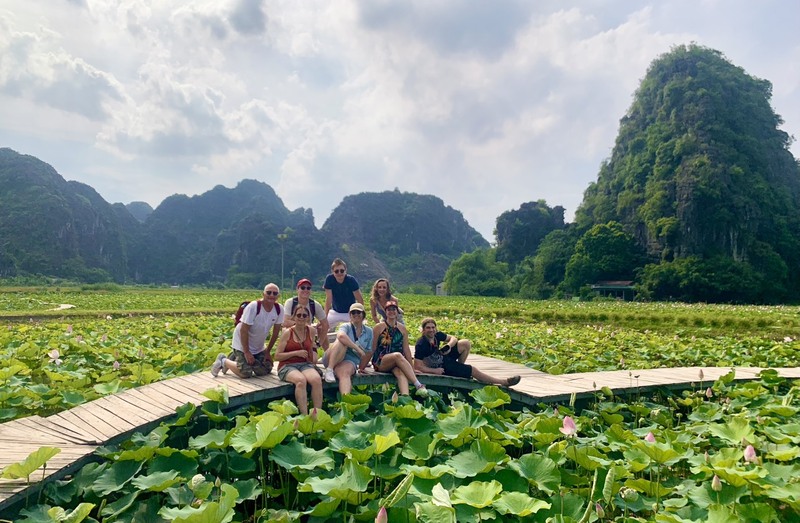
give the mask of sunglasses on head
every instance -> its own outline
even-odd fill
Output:
[[[279,295],[279,291],[268,290],[264,292],[266,293],[264,294],[271,296],[275,296]]]
[[[295,315],[295,317],[301,319],[310,317],[309,316],[309,314],[305,313],[299,313]]]
[[[346,269],[335,269],[333,272],[336,274],[342,274],[346,272]]]
[[[310,286],[304,286],[306,285],[298,287],[301,290],[311,290],[312,287]]]

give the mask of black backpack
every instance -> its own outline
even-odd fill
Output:
[[[309,322],[313,322],[315,315],[315,302],[313,299],[309,299],[310,313],[311,317]],[[292,308],[290,312],[293,315],[299,302],[298,296],[294,296],[292,304]]]
[[[243,301],[238,307],[234,317],[234,326],[238,325],[241,321],[241,317],[244,310],[251,301]],[[257,309],[256,316],[261,312],[262,304],[262,300],[256,300],[257,304]],[[281,310],[279,304],[275,303],[275,306],[277,314],[280,315]]]

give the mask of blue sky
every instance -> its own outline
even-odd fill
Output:
[[[39,157],[69,179],[92,185],[108,202],[146,201],[155,207],[170,194],[198,195],[220,184],[230,188],[243,178],[259,179],[273,187],[289,209],[312,208],[318,228],[347,194],[396,189],[439,196],[491,242],[497,215],[529,201],[544,199],[552,206],[563,205],[570,220],[588,184],[596,178],[600,163],[610,155],[620,120],[649,64],[673,46],[693,42],[719,50],[734,64],[773,83],[773,107],[784,120],[783,130],[800,138],[800,2],[735,0],[617,1],[411,1],[119,0],[0,0],[0,146]],[[382,215],[376,223],[390,229]]]

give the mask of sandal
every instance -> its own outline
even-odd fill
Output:
[[[506,381],[506,385],[507,387],[511,387],[517,385],[521,381],[521,377],[518,375],[514,375],[516,376],[509,377]]]

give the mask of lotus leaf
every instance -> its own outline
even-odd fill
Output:
[[[251,422],[241,427],[236,428],[231,438],[231,446],[241,453],[250,453],[256,448],[272,448],[277,445],[293,432],[292,424],[285,421],[281,415],[274,412],[268,412],[255,419],[255,422]]]
[[[260,482],[256,479],[244,480],[236,481],[233,485],[238,494],[237,499],[237,503],[247,500],[251,500],[255,499],[262,494],[262,490],[260,487]]]
[[[508,457],[503,447],[496,443],[483,440],[476,440],[471,445],[469,449],[455,455],[445,463],[455,471],[454,475],[459,478],[463,478],[472,477],[480,473],[487,472],[493,469],[497,465],[506,461]]]
[[[800,450],[797,446],[780,444],[774,447],[769,447],[764,458],[784,462],[795,460],[800,454]]]
[[[658,442],[651,443],[640,440],[635,443],[635,448],[647,456],[654,462],[661,465],[672,465],[678,462],[681,458],[685,457],[685,453],[680,453],[674,449],[671,444]]]
[[[344,463],[340,475],[328,478],[322,478],[312,477],[308,478],[302,483],[298,485],[298,490],[302,492],[313,492],[345,500],[348,499],[351,493],[362,493],[367,491],[372,475],[369,467],[354,462],[348,459]]]
[[[471,483],[457,487],[452,493],[451,498],[453,504],[466,504],[475,508],[483,508],[491,505],[503,489],[501,484],[496,481],[485,482],[479,481],[473,481]]]
[[[158,449],[154,458],[149,462],[148,469],[149,473],[164,471],[176,471],[184,478],[190,478],[196,474],[198,467],[197,456],[197,452],[192,450],[185,450],[169,449],[174,451],[167,454],[163,449]]]
[[[139,491],[133,491],[123,496],[115,501],[104,506],[101,511],[100,514],[106,518],[113,518],[127,511],[134,503],[139,495]]]
[[[398,433],[396,431],[392,431],[390,434],[385,436],[380,434],[375,435],[374,440],[375,450],[375,454],[381,455],[389,449],[401,443]]]
[[[763,468],[755,468],[748,470],[740,468],[735,468],[719,467],[714,470],[720,478],[731,485],[737,487],[746,485],[751,482],[755,482],[760,479],[766,477],[767,474],[767,470]]]
[[[451,507],[436,505],[430,502],[415,503],[416,517],[417,521],[421,523],[427,522],[434,523],[456,523],[456,511]]]
[[[269,455],[270,460],[289,470],[312,470],[318,467],[324,470],[332,470],[335,463],[331,451],[327,449],[318,451],[306,447],[295,440],[288,443],[276,446]]]
[[[429,434],[420,435],[411,437],[403,448],[402,455],[407,458],[413,460],[427,460],[432,457],[438,440],[435,439]]]
[[[219,404],[226,405],[229,403],[229,392],[227,387],[218,386],[218,387],[209,389],[202,392],[202,395]]]
[[[85,520],[89,515],[95,506],[93,503],[80,503],[76,508],[69,512],[60,507],[55,507],[48,510],[47,512],[52,521],[67,523],[79,523]]]
[[[494,409],[502,405],[510,404],[511,399],[508,393],[500,389],[499,387],[492,385],[473,390],[470,394],[479,404],[488,409]]]
[[[443,487],[441,483],[437,483],[432,489],[431,495],[431,501],[434,505],[441,506],[452,507],[452,503],[449,491]]]
[[[180,482],[184,479],[179,477],[178,471],[164,471],[152,473],[146,476],[140,476],[135,478],[130,482],[135,486],[140,490],[161,492],[175,484]]]
[[[433,467],[425,466],[419,466],[406,464],[402,464],[400,468],[402,471],[416,476],[423,479],[437,479],[446,474],[455,474],[455,471],[449,466],[442,464],[437,465]]]
[[[776,426],[761,426],[761,432],[769,438],[772,442],[780,444],[793,443],[795,444],[800,443],[800,424],[794,423],[789,423]]]
[[[638,478],[636,479],[629,479],[625,481],[624,485],[630,488],[632,488],[650,497],[656,498],[656,497],[660,498],[668,496],[672,492],[671,488],[667,487],[660,483],[655,482],[642,478]]]
[[[198,508],[194,508],[190,506],[178,509],[167,507],[162,508],[159,512],[159,515],[175,523],[227,523],[231,521],[235,515],[234,508],[238,494],[236,490],[233,486],[224,483],[221,487],[221,494],[219,502],[205,502]]]
[[[106,496],[113,492],[121,491],[124,486],[133,479],[133,478],[141,469],[143,465],[142,461],[133,460],[117,461],[106,469],[91,486],[95,493],[102,497]]]
[[[392,416],[398,419],[417,419],[421,418],[425,416],[425,411],[417,404],[407,404],[391,409]]]
[[[387,508],[394,506],[402,499],[406,496],[413,482],[415,476],[412,474],[408,474],[383,501],[383,505]]]
[[[24,478],[28,479],[31,474],[44,465],[53,457],[61,452],[61,449],[52,447],[41,447],[27,456],[22,462],[11,464],[4,468],[1,477],[5,479],[20,479]]]
[[[538,511],[544,509],[549,509],[552,504],[531,497],[526,494],[518,492],[503,493],[498,499],[493,502],[493,505],[500,514],[512,514],[518,517],[525,517]]]
[[[438,421],[437,425],[443,437],[450,440],[463,439],[467,434],[471,434],[477,429],[484,426],[488,423],[487,419],[479,414],[478,412],[468,405],[464,406],[454,411],[451,415],[441,416]]]
[[[231,433],[230,431],[221,429],[212,429],[200,436],[189,438],[189,447],[201,449],[202,448],[224,448],[229,444],[228,437]]]

